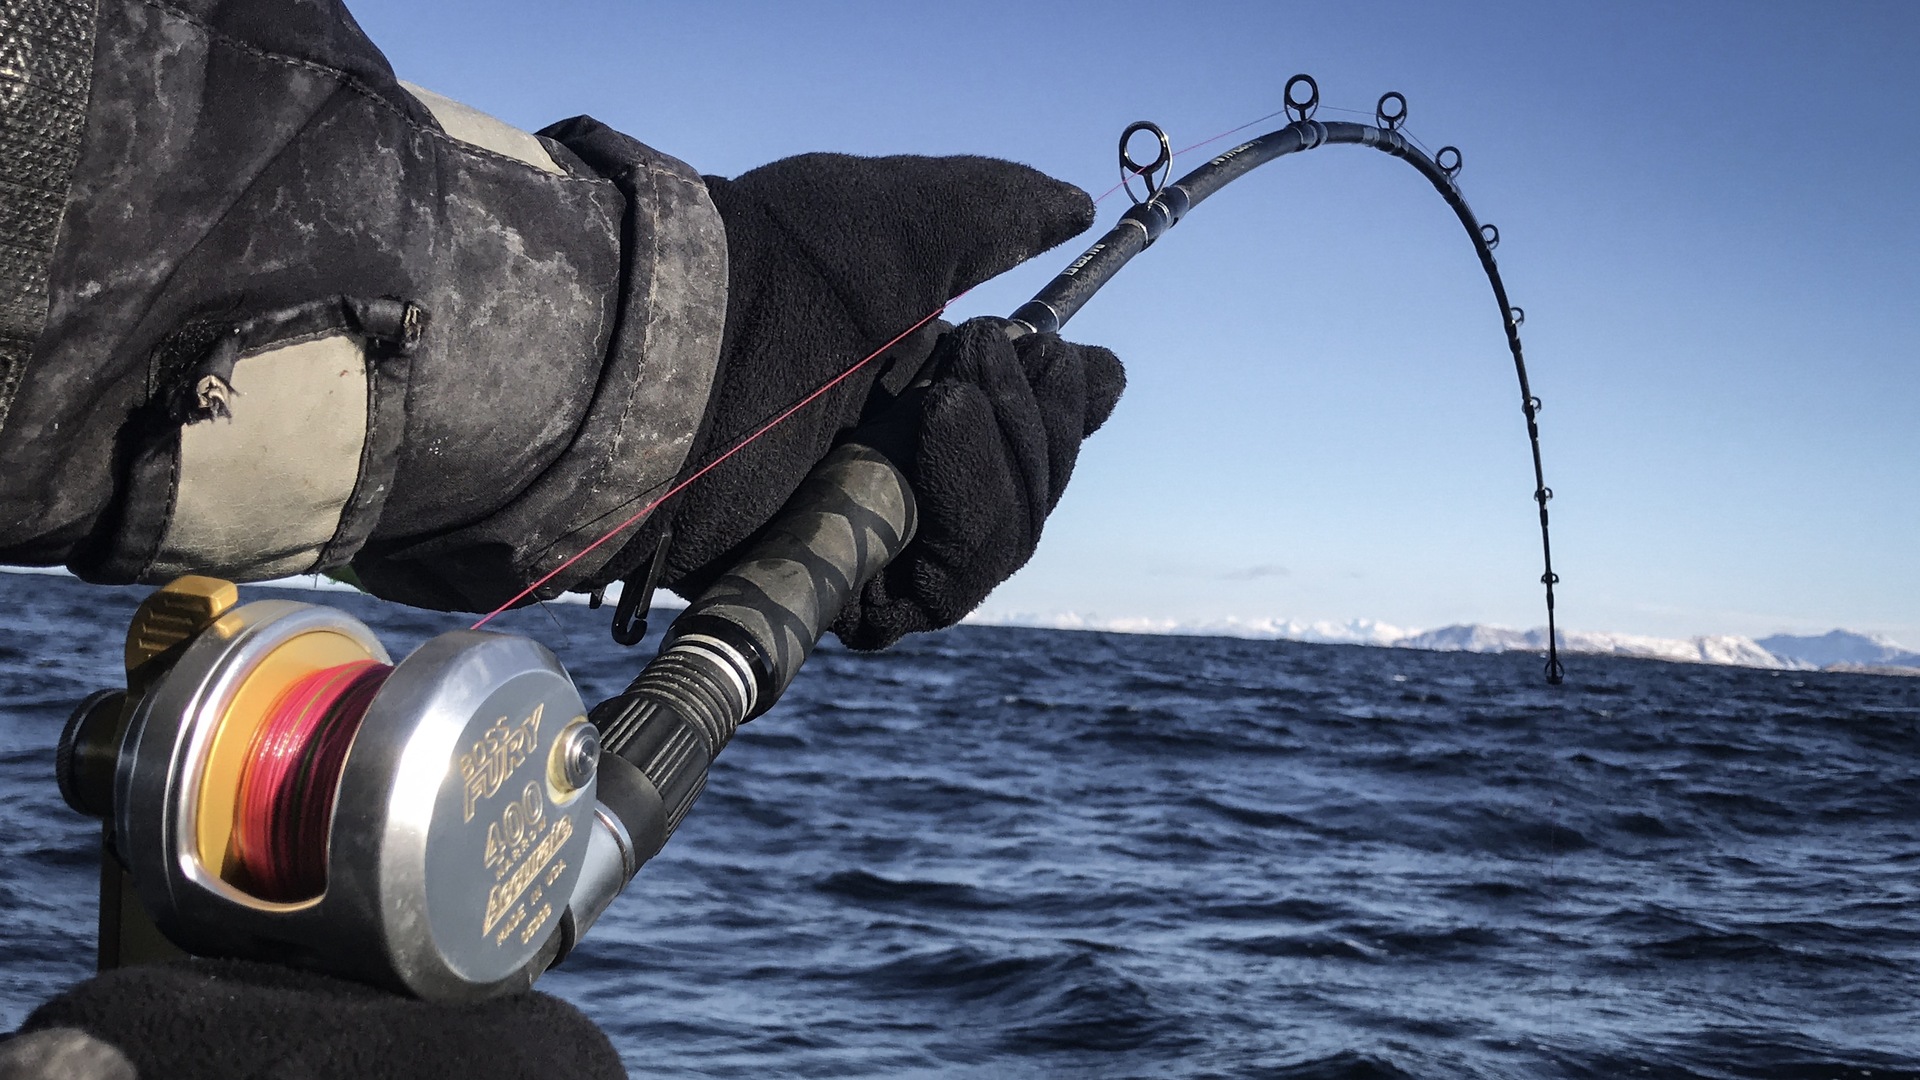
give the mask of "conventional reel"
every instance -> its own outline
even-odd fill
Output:
[[[97,692],[77,710],[61,738],[57,773],[68,804],[106,822],[101,944],[103,967],[152,958],[156,950],[129,901],[135,898],[161,936],[191,954],[277,959],[439,999],[473,998],[524,987],[565,953],[631,874],[633,847],[617,819],[596,805],[599,737],[570,678],[548,649],[518,636],[460,630],[431,639],[396,666],[368,627],[338,609],[281,599],[238,605],[233,584],[187,576],[151,595],[132,621],[127,647],[128,689]]]
[[[61,736],[56,773],[68,804],[104,821],[100,951],[102,969],[187,954],[261,959],[317,969],[439,1000],[466,1000],[523,989],[566,954],[639,870],[665,844],[704,789],[711,764],[742,723],[772,707],[844,604],[911,539],[916,520],[911,487],[883,453],[847,442],[818,463],[775,521],[663,633],[659,652],[623,692],[588,711],[559,661],[543,646],[519,636],[462,629],[432,638],[395,666],[367,626],[335,608],[279,599],[239,605],[236,586],[216,579],[186,576],[151,594],[135,614],[126,646],[127,689],[97,692],[80,705]]]

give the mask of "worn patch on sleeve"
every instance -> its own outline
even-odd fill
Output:
[[[369,385],[365,351],[357,338],[335,333],[244,357],[233,366],[231,417],[200,420],[181,428],[173,510],[149,577],[218,569],[232,576],[255,579],[312,571],[337,528],[360,475],[367,430]]]
[[[464,104],[403,80],[398,84],[426,107],[448,136],[477,147],[515,159],[546,172],[559,174],[563,171],[535,136]]]

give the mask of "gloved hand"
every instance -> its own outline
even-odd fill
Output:
[[[842,611],[832,628],[845,644],[856,649],[883,649],[907,633],[951,626],[973,610],[991,590],[1030,560],[1040,538],[1044,519],[1056,506],[1071,475],[1082,441],[1105,423],[1125,386],[1124,370],[1109,350],[1064,342],[1051,333],[1009,342],[1004,319],[971,319],[944,337],[932,358],[933,381],[851,436],[886,453],[905,470],[916,495],[920,526],[909,546]]]
[[[813,153],[776,162],[730,180],[706,179],[728,233],[729,296],[719,384],[692,462],[706,463],[812,390],[932,312],[953,296],[1085,230],[1093,219],[1093,204],[1081,190],[1014,163],[976,157],[858,157]],[[663,582],[689,597],[732,564],[742,544],[782,506],[814,464],[862,417],[880,412],[915,379],[946,325],[932,321],[849,379],[702,478],[669,505],[674,533]]]
[[[238,961],[189,960],[119,969],[88,980],[37,1008],[15,1038],[0,1044],[0,1076],[25,1080],[133,1080],[99,1043],[116,1049],[142,1078],[246,1080],[435,1080],[513,1080],[535,1076],[623,1080],[627,1075],[606,1036],[572,1006],[546,994],[529,993],[464,1004],[439,1004],[404,998],[357,984],[276,966]]]

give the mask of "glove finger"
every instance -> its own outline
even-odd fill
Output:
[[[1080,420],[1077,435],[1083,439],[1098,430],[1110,416],[1125,389],[1126,381],[1125,371],[1115,354],[1105,348],[1064,342],[1054,334],[1022,338],[1017,344],[1027,375],[1043,405],[1075,403],[1076,415]]]
[[[833,629],[845,644],[857,649],[883,648],[908,632],[949,626],[965,616],[1033,556],[1046,517],[1064,488],[1087,430],[1090,384],[1100,395],[1101,420],[1112,407],[1123,378],[1117,361],[1106,351],[1065,343],[1052,335],[1010,342],[1001,319],[972,319],[945,336],[935,353],[937,374],[931,385],[916,391],[918,407],[907,427],[896,403],[888,415],[871,420],[856,437],[889,447],[898,461],[900,437],[912,432],[911,475],[922,520],[914,542],[836,620]]]
[[[1071,475],[1083,439],[1087,402],[1084,358],[1079,347],[1061,341],[1052,334],[1020,342],[1019,355],[1034,396],[1044,430],[1048,457],[1046,509],[1050,512],[1057,503]]]
[[[938,207],[939,242],[965,254],[957,261],[949,295],[953,295],[1000,274],[1086,231],[1095,221],[1095,207],[1087,192],[1026,166],[989,158],[955,159],[967,199]]]
[[[1061,341],[1057,336],[1050,334],[1018,341],[1020,356],[1046,426],[1049,461],[1049,513],[1058,502],[1068,484],[1084,439],[1101,426],[1113,409],[1124,386],[1124,371],[1110,350]]]
[[[991,426],[969,428],[931,407],[958,398],[931,400],[923,418],[920,456],[924,463],[915,476],[943,473],[955,469],[975,470],[996,464],[1018,482],[1014,495],[1026,513],[1021,524],[1037,538],[1051,492],[1048,419],[1019,353],[996,319],[976,319],[962,325],[953,336],[955,344],[946,369],[935,387],[975,387],[991,409]]]
[[[936,385],[929,391],[914,472],[915,491],[922,509],[924,546],[938,564],[959,568],[985,563],[979,574],[989,577],[999,565],[1015,557],[1025,535],[1037,538],[1040,507],[1045,499],[1045,444],[1028,431],[1027,438],[1010,438],[1001,425],[996,403],[978,385],[956,382]],[[985,589],[964,588],[963,592],[984,595]]]
[[[911,389],[865,421],[853,437],[901,463],[912,479],[921,520],[915,540],[840,613],[832,628],[846,646],[857,649],[883,649],[908,633],[950,625],[970,611],[972,595],[997,584],[1000,569],[994,551],[1019,547],[1009,536],[1035,514],[1035,487],[1044,495],[1044,475],[1030,479],[1028,473],[1045,468],[1045,447],[1031,393],[1000,320],[977,319],[942,336],[927,367],[934,381]],[[1006,438],[1008,425],[1017,435]]]
[[[849,306],[861,312],[871,331],[893,333],[951,297],[1083,232],[1094,220],[1093,204],[1084,191],[1020,164],[982,157],[864,157],[815,153],[788,158],[753,170],[727,184],[731,196],[757,200],[788,237],[799,244]]]
[[[907,633],[953,625],[970,612],[997,586],[1030,558],[1038,538],[1039,511],[1035,508],[1036,493],[1026,473],[1034,468],[1045,470],[1044,445],[1010,449],[1001,429],[1000,403],[978,382],[948,377],[928,389],[922,402],[921,439],[913,470],[922,523],[914,540],[834,623],[833,630],[851,649],[883,649]],[[1010,373],[1004,363],[987,367],[1004,382]],[[1015,459],[1022,456],[1033,459],[1024,469]],[[1030,396],[1017,374],[1012,380]]]
[[[855,601],[847,604],[836,618],[830,629],[846,647],[859,651],[872,651],[887,648],[909,633],[931,630],[939,627],[911,593],[910,579],[902,560],[897,559],[865,586]],[[897,575],[904,584],[897,586],[893,584]]]
[[[1086,405],[1083,424],[1082,437],[1090,436],[1104,425],[1117,405],[1125,389],[1126,379],[1125,369],[1115,354],[1106,348],[1095,346],[1075,346],[1082,351]]]

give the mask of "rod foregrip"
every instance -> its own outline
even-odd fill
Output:
[[[743,722],[765,711],[781,695],[846,602],[908,544],[916,527],[915,503],[908,481],[884,454],[861,444],[848,442],[824,457],[737,564],[712,585],[667,629],[661,652],[624,692],[592,709],[591,720],[600,737],[599,806],[592,846],[568,912],[574,936],[584,932],[645,862],[661,849],[705,787],[709,767]]]
[[[743,645],[756,683],[747,719],[765,712],[786,689],[824,633],[851,597],[907,545],[917,526],[915,501],[907,479],[883,453],[858,443],[842,444],[819,463],[741,560],[694,601],[666,632],[667,649],[682,641],[712,640]]]

